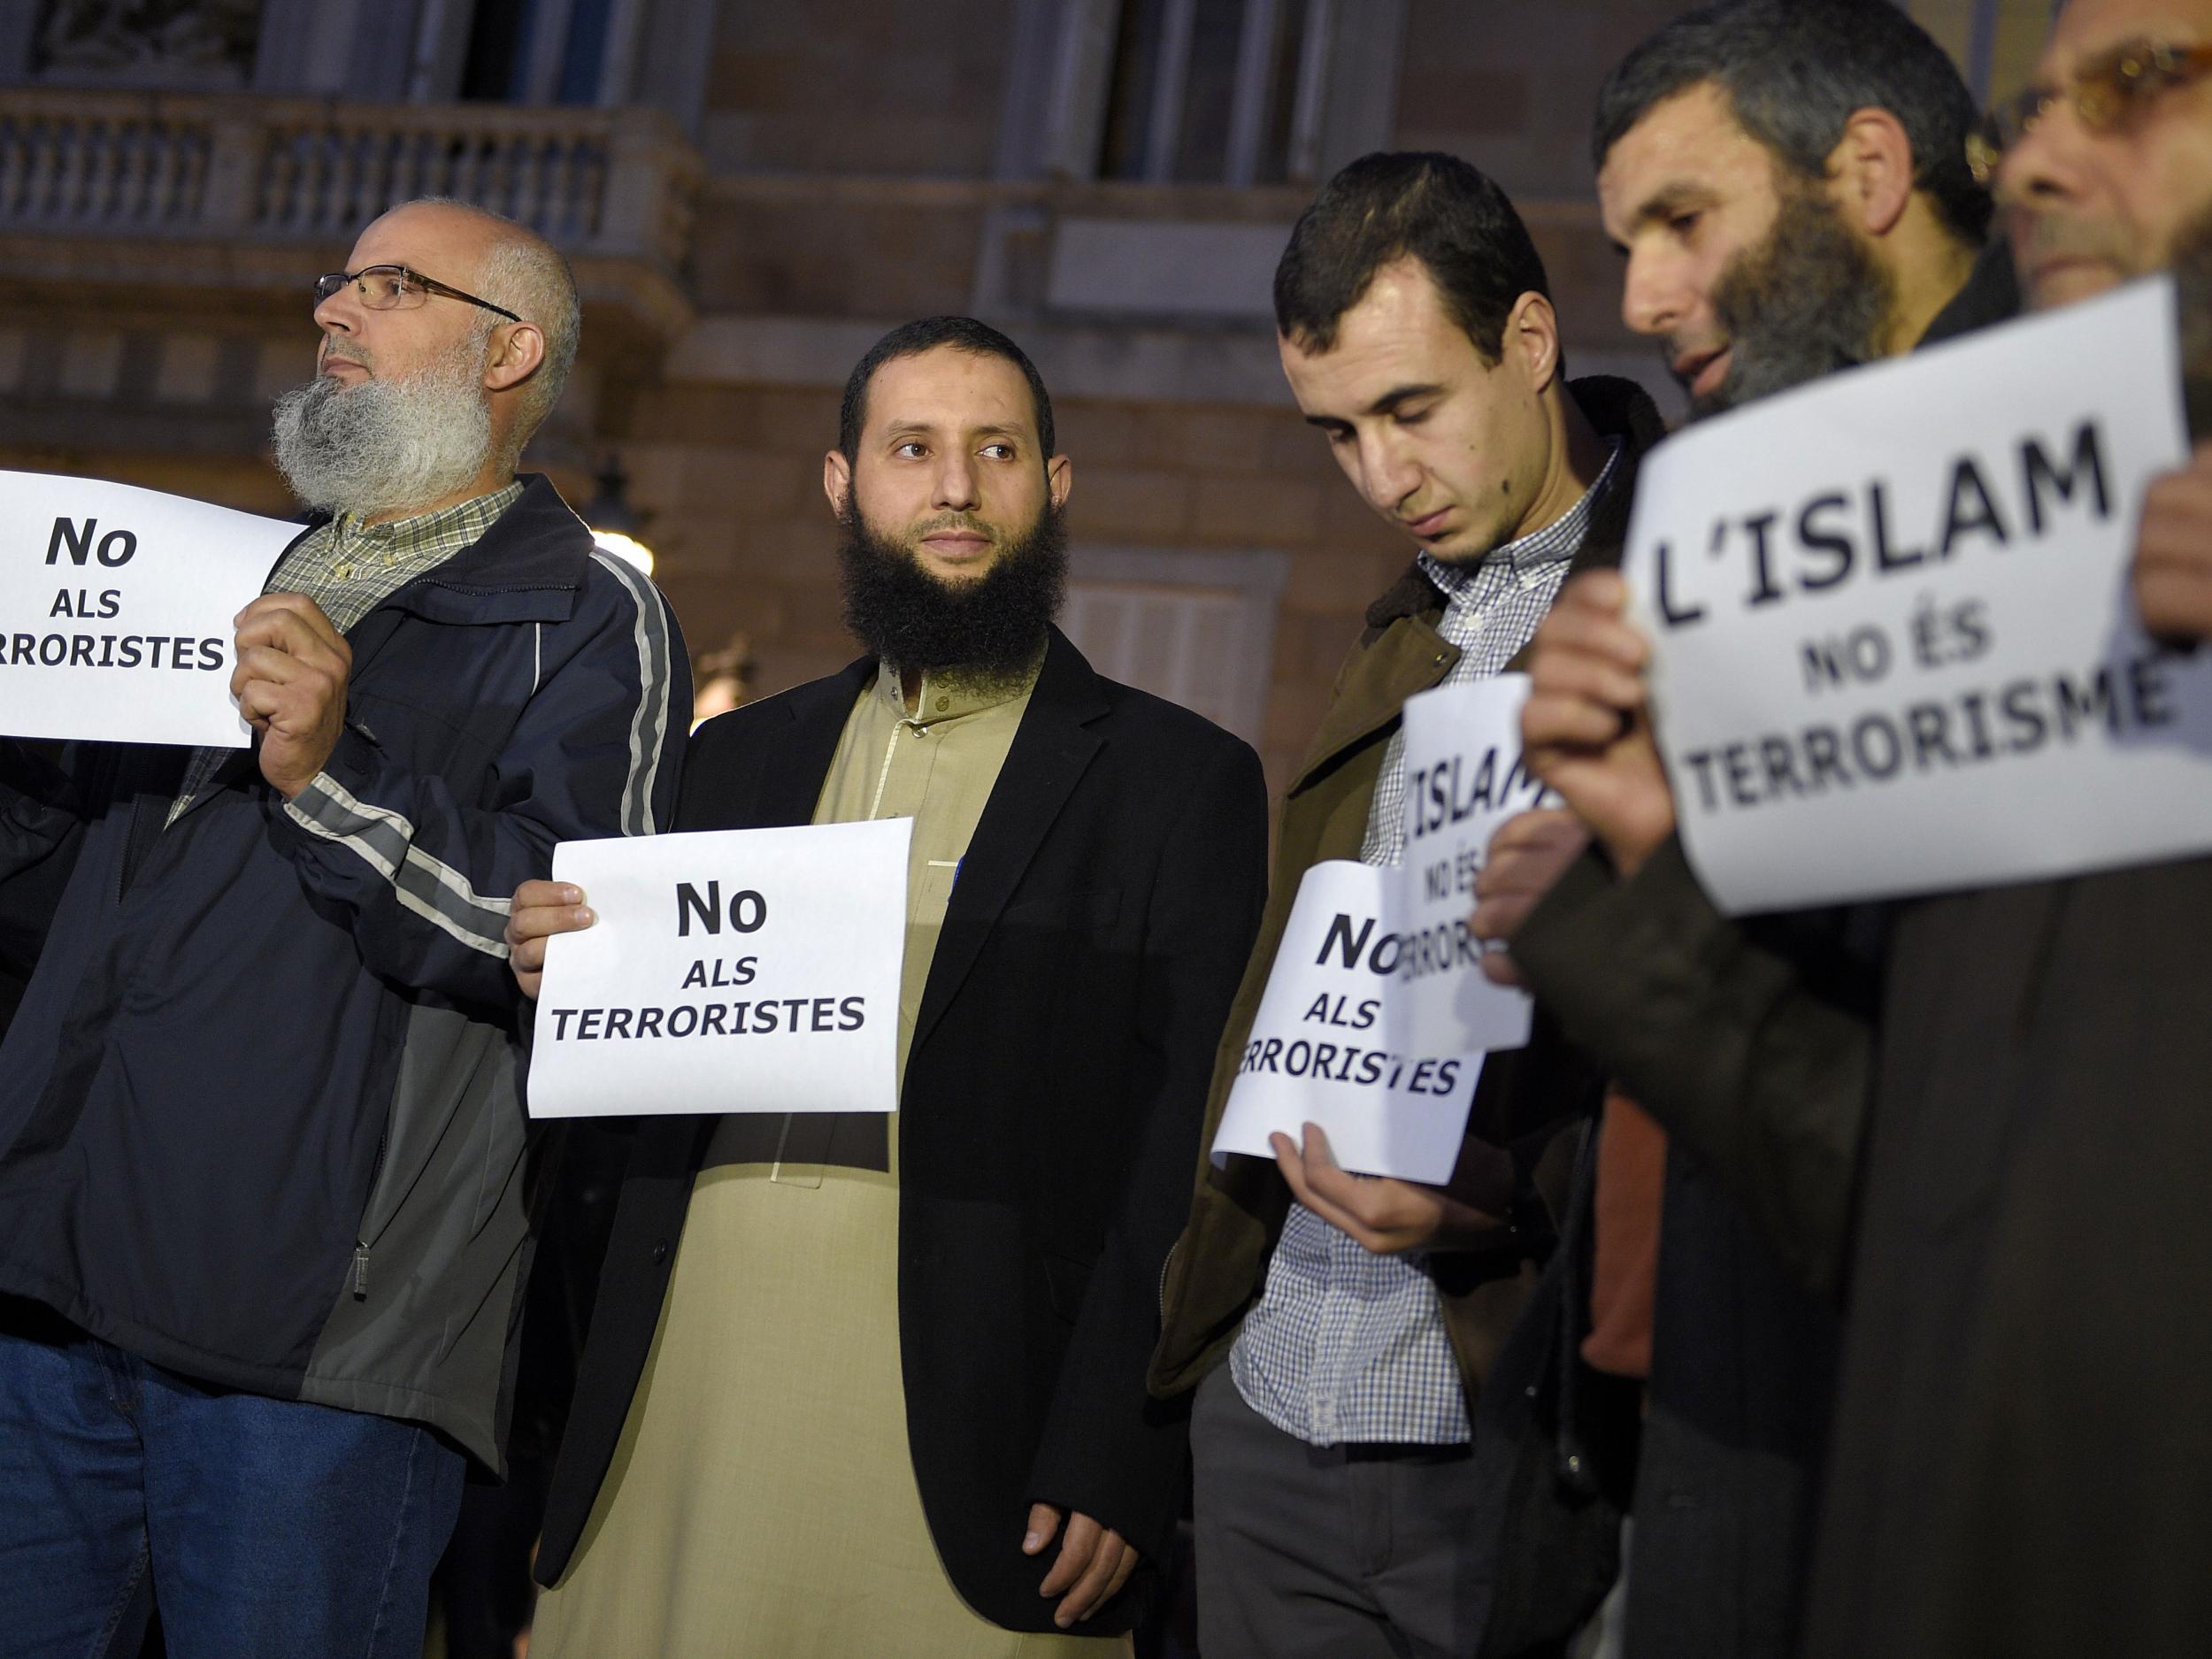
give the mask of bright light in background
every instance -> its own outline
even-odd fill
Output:
[[[655,557],[650,549],[632,536],[618,531],[594,528],[592,534],[595,544],[606,552],[632,565],[642,573],[650,576],[655,569]]]
[[[657,565],[654,553],[639,538],[650,514],[639,511],[629,503],[626,493],[627,480],[616,456],[610,453],[596,477],[597,493],[581,510],[580,516],[590,529],[597,547],[627,563],[649,577]]]

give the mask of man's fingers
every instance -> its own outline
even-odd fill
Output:
[[[1557,695],[1532,691],[1522,710],[1522,733],[1525,753],[1532,756],[1546,750],[1602,749],[1621,736],[1621,710],[1602,702],[1578,695]]]
[[[511,945],[588,928],[596,919],[595,912],[587,905],[566,906],[537,906],[511,909],[505,934]]]
[[[1052,1505],[1040,1502],[1033,1504],[1029,1516],[1022,1548],[1025,1554],[1034,1555],[1045,1548],[1057,1531],[1061,1521],[1061,1511]]]
[[[264,728],[282,710],[283,699],[280,687],[267,681],[252,681],[240,687],[237,693],[241,714],[257,727]]]
[[[1525,988],[1525,980],[1507,950],[1493,949],[1483,953],[1478,965],[1485,979],[1493,984],[1506,988]]]
[[[1553,845],[1562,838],[1578,836],[1584,833],[1573,814],[1564,808],[1537,808],[1520,812],[1507,819],[1492,835],[1486,856],[1493,861],[1506,853]]]
[[[290,686],[318,676],[319,671],[306,660],[271,646],[256,646],[239,650],[229,684],[232,695],[240,697],[248,683],[261,682],[274,686]]]
[[[1365,1248],[1375,1248],[1364,1223],[1313,1187],[1303,1156],[1297,1145],[1286,1135],[1277,1133],[1270,1137],[1279,1168],[1296,1202],[1330,1225],[1353,1237]]]
[[[1571,613],[1617,614],[1625,609],[1629,592],[1624,579],[1615,570],[1585,572],[1564,585],[1553,614],[1563,610]]]
[[[1076,1584],[1091,1564],[1091,1558],[1102,1533],[1097,1523],[1079,1512],[1068,1516],[1059,1554],[1040,1587],[1040,1594],[1046,1597],[1062,1595]]]
[[[1101,1529],[1095,1540],[1085,1571],[1062,1601],[1055,1615],[1055,1623],[1064,1627],[1087,1617],[1104,1602],[1117,1580],[1126,1576],[1123,1570],[1124,1557],[1130,1553],[1118,1533]],[[1088,1520],[1079,1515],[1075,1520]]]
[[[304,594],[280,592],[259,595],[234,618],[234,626],[241,628],[274,618],[288,618],[328,646],[349,657],[349,649],[333,622],[314,600]]]
[[[548,879],[534,879],[520,883],[512,895],[511,903],[518,909],[579,905],[587,902],[583,889],[572,884]]]
[[[1540,652],[1532,661],[1530,672],[1531,695],[1569,696],[1598,703],[1621,714],[1633,714],[1644,707],[1647,686],[1640,669],[1586,650],[1553,650]]]
[[[295,611],[272,611],[250,619],[238,628],[237,641],[240,650],[258,646],[282,651],[342,675],[349,669],[350,654],[342,639],[334,634],[312,628]]]

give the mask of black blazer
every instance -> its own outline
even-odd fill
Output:
[[[1187,1434],[1182,1416],[1146,1394],[1164,1261],[1182,1224],[1215,1048],[1257,926],[1265,883],[1266,787],[1251,748],[1185,709],[1099,677],[1056,628],[1036,687],[964,859],[927,981],[904,1083],[901,1116],[900,1318],[909,1440],[927,1522],[954,1586],[972,1608],[1010,1630],[1048,1632],[1055,1602],[1038,1594],[1058,1544],[1031,1559],[1018,1550],[1029,1505],[1040,1500],[1092,1516],[1159,1561],[1180,1503]],[[693,1183],[714,1118],[644,1119],[624,1183],[570,1421],[553,1477],[536,1574],[551,1585],[567,1566],[603,1481],[649,1351]],[[674,826],[680,831],[809,823],[845,722],[875,667],[864,658],[841,673],[714,719],[694,737]],[[1134,1621],[1149,1573],[1142,1572],[1083,1628],[1104,1635]]]

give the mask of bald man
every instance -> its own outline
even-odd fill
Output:
[[[517,477],[518,455],[557,397],[577,349],[578,301],[564,260],[525,228],[453,202],[415,202],[384,215],[315,289],[319,373],[276,405],[274,454],[313,519],[237,620],[230,685],[257,735],[250,751],[0,744],[0,879],[73,841],[76,861],[0,1059],[0,1586],[10,1652],[129,1655],[157,1603],[173,1655],[419,1655],[430,1571],[452,1527],[469,1459],[496,1466],[506,1415],[509,1333],[526,1257],[525,1121],[518,1090],[517,998],[503,936],[511,893],[549,869],[557,841],[657,830],[668,816],[689,705],[686,654],[651,584],[604,555],[544,479]]]
[[[1718,916],[1686,865],[1644,717],[1645,640],[1624,619],[1617,580],[1569,590],[1538,639],[1524,733],[1533,764],[1590,826],[1607,856],[1575,864],[1512,938],[1511,956],[1565,1025],[1744,1202],[1793,1265],[1844,1308],[1844,1358],[1815,1546],[1806,1659],[2198,1655],[2212,1642],[2212,1417],[2204,1406],[2212,1365],[2212,859],[2179,860],[1914,900],[1895,908],[1871,1022],[1829,995],[1805,961]],[[2029,304],[2051,311],[2170,267],[2180,273],[2187,342],[2200,348],[2212,314],[2202,276],[2212,233],[2212,0],[2068,0],[2027,92],[1991,111],[1979,147]],[[2147,628],[2189,649],[2212,640],[2212,450],[2151,487],[2139,530],[2130,588]]]

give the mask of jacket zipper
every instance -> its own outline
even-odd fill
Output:
[[[357,1301],[365,1300],[368,1293],[367,1275],[371,1248],[365,1239],[357,1237],[352,1271],[352,1294]],[[389,1133],[388,1122],[380,1135],[373,1166],[367,1202],[373,1203],[385,1159]]]

